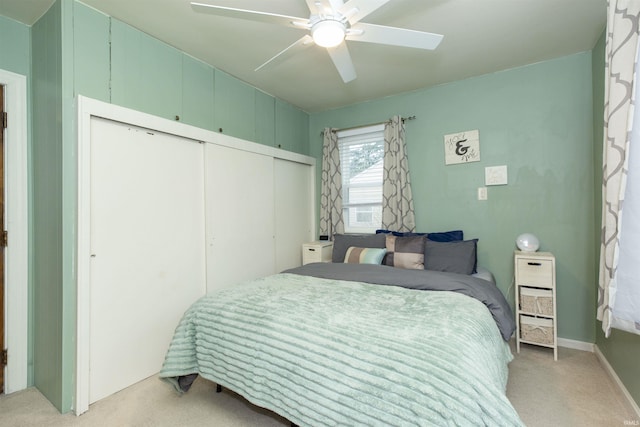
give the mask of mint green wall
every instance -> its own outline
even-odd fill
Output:
[[[397,113],[405,117],[415,115],[416,120],[406,122],[406,135],[418,231],[439,231],[463,228],[466,238],[479,238],[479,263],[494,272],[500,289],[512,300],[513,256],[515,238],[522,232],[533,232],[541,239],[541,250],[553,252],[557,261],[558,333],[560,337],[589,342],[595,341],[594,319],[595,315],[593,228],[593,147],[591,65],[591,52],[586,52],[550,61],[316,114],[310,116],[310,153],[321,160],[321,130],[327,126],[339,128],[383,121]],[[473,129],[479,129],[481,162],[445,166],[443,135]],[[484,185],[484,167],[508,165],[509,185],[489,187],[487,201],[477,201],[477,188]]]
[[[638,356],[640,353],[640,336],[616,329],[613,329],[609,337],[605,338],[601,328],[601,322],[597,323],[597,332],[596,343],[598,347],[616,373],[638,406],[640,406],[640,367],[638,367]]]
[[[215,93],[214,87],[215,83],[215,72],[207,65],[187,55],[182,55],[182,113],[189,124],[203,128],[212,129]]]
[[[281,100],[276,99],[275,111],[276,125],[276,147],[291,151],[302,151],[298,144],[302,141],[308,141],[308,126],[301,126],[300,124],[308,123],[308,117],[306,113]]]
[[[640,337],[614,328],[609,338],[605,338],[601,322],[596,321],[596,344],[601,351],[638,405],[640,405],[640,366],[637,362],[640,354]],[[599,248],[601,233],[601,212],[600,208],[602,199],[601,186],[602,181],[603,139],[605,60],[605,37],[604,33],[593,50],[593,81],[594,103],[594,189],[596,212],[596,220],[594,230],[594,239],[597,250],[596,263],[599,258]],[[594,286],[597,290],[597,277]]]
[[[266,145],[277,147],[276,138],[276,114],[275,110],[276,100],[272,97],[261,91],[255,91],[255,110],[256,142]],[[305,133],[308,133],[308,115],[299,122],[302,122],[295,127],[302,129],[305,134],[303,139],[305,146],[304,148],[300,147],[294,151],[305,152],[308,148],[308,137]],[[306,115],[303,111],[297,110],[301,114]]]
[[[33,310],[34,328],[34,384],[60,410],[62,402],[62,343],[63,327],[62,323],[63,301],[62,278],[63,259],[62,236],[62,126],[61,122],[62,92],[61,79],[62,69],[60,60],[62,53],[61,4],[57,3],[32,27],[33,97],[38,101],[33,103],[33,143],[32,156],[33,202],[31,207],[33,216],[32,241],[34,301]]]
[[[75,138],[75,103],[73,93],[74,64],[73,59],[74,46],[72,29],[73,23],[73,0],[62,0],[55,3],[31,29],[31,49],[33,98],[32,123],[31,177],[33,183],[31,213],[32,256],[33,294],[32,316],[33,320],[33,383],[62,413],[71,409],[74,385],[76,306],[75,274],[77,161]]]
[[[177,117],[182,122],[248,140],[305,154],[308,147],[308,115],[303,111],[281,100],[277,99],[154,38],[122,22],[94,10],[79,2],[74,2],[73,40],[76,51],[74,56],[75,78],[75,93],[113,103],[173,120]]]
[[[111,56],[109,36],[110,32],[110,20],[103,14],[80,3],[73,2],[73,14],[74,20],[72,29],[74,62],[73,79],[75,92],[91,98],[110,103],[111,96],[110,92]]]
[[[136,110],[143,111],[165,118],[174,119],[176,115],[180,115],[182,110],[182,54],[177,50],[119,21],[111,19],[111,101],[115,104],[127,106]]]
[[[0,45],[0,69],[9,71],[26,76],[30,76],[30,32],[29,27],[16,21],[0,16],[0,40],[4,41]]]

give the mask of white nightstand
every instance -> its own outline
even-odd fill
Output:
[[[520,343],[524,343],[553,348],[554,352],[554,360],[557,360],[557,326],[555,256],[548,252],[527,252],[515,251],[515,285],[517,338],[517,352],[520,353]]]
[[[333,243],[332,241],[313,241],[315,242],[304,243],[302,246],[302,251],[303,265],[305,264],[319,262],[331,262],[332,259]]]

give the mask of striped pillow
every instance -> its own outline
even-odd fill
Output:
[[[424,252],[426,237],[425,235],[401,237],[390,234],[386,234],[386,243],[387,255],[385,259],[385,265],[408,269],[424,269]]]
[[[345,256],[344,263],[369,264],[381,264],[382,260],[386,253],[386,249],[382,248],[369,248],[353,247],[349,247],[347,251]]]

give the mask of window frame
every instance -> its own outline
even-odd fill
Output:
[[[345,233],[374,234],[376,230],[381,228],[382,210],[382,199],[384,152],[384,124],[378,124],[350,129],[337,132],[339,149],[341,162],[340,164],[342,179],[343,220]],[[352,176],[347,172],[349,167],[347,164],[348,156],[345,151],[345,147],[360,146],[371,143],[377,143],[380,154],[380,159],[373,163],[363,170]],[[374,219],[378,212],[380,222],[368,226],[359,224],[358,221],[351,222],[350,210],[355,208],[354,217],[357,218],[357,209],[371,207],[371,214]],[[368,201],[354,202],[349,199],[350,191],[356,189],[366,189],[368,188],[379,189],[379,201]],[[369,182],[359,183],[355,185],[349,181],[360,174],[375,166],[381,162],[379,176],[375,182]]]

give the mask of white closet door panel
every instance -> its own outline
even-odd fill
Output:
[[[206,143],[205,150],[207,249],[207,290],[211,291],[233,285],[242,281],[275,273],[274,224],[274,170],[272,157],[232,148]]]
[[[203,145],[191,140],[102,119],[93,118],[91,129],[91,216],[90,369],[89,401],[94,402],[158,372],[176,326],[187,307],[206,292],[205,262],[204,187]]]
[[[313,166],[284,160],[275,159],[275,209],[276,239],[276,271],[279,272],[286,269],[302,265],[302,244],[313,240],[313,206],[314,202],[312,182],[314,170]]]

